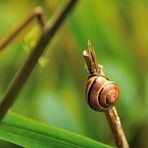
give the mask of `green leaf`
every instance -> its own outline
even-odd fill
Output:
[[[104,144],[103,144],[91,139],[74,133],[61,129],[53,127],[49,125],[47,125],[40,123],[31,120],[15,114],[9,113],[6,117],[0,124],[0,139],[3,140],[14,143],[16,144],[24,147],[39,148],[60,147],[64,148],[69,147],[87,147],[96,148],[94,147],[101,148],[109,148],[112,146],[108,146]]]

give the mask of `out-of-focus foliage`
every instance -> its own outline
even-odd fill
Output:
[[[38,65],[33,72],[25,86],[19,95],[17,100],[12,108],[12,110],[18,113],[37,120],[84,135],[114,146],[112,135],[105,117],[103,113],[97,113],[93,111],[86,105],[84,92],[87,76],[87,72],[82,54],[82,52],[86,47],[88,38],[92,42],[100,63],[104,66],[105,72],[108,77],[119,84],[121,91],[120,100],[117,104],[117,109],[124,129],[131,147],[148,147],[147,136],[148,138],[148,122],[147,118],[148,114],[148,59],[148,8],[148,2],[137,0],[126,1],[116,0],[81,0],[63,24],[53,40],[47,51],[40,60]],[[24,60],[29,55],[31,48],[38,38],[40,30],[38,26],[34,20],[34,28],[29,28],[22,34],[10,45],[4,51],[0,53],[0,95],[2,96],[14,75]],[[60,4],[64,3],[65,1],[56,0],[52,1],[44,0],[23,0],[21,1],[11,0],[3,1],[0,1],[0,40],[2,40],[16,25],[22,21],[25,16],[29,15],[34,8],[39,5],[43,7],[46,20],[50,18]]]

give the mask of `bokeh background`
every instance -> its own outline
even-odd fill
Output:
[[[84,91],[88,73],[85,67],[85,63],[81,52],[86,49],[88,39],[91,41],[96,52],[99,63],[103,65],[105,70],[105,74],[112,80],[119,84],[121,91],[120,99],[116,106],[130,146],[134,148],[139,147],[145,148],[148,147],[148,87],[148,1],[144,0],[84,0],[80,0],[59,30],[44,54],[40,59],[36,67],[17,99],[11,110],[21,115],[71,131],[87,136],[104,143],[111,145],[115,145],[112,136],[111,132],[106,119],[104,113],[97,113],[91,110],[86,103]],[[19,37],[0,54],[0,96],[2,96],[17,71],[30,52],[32,48],[36,43],[41,31],[35,20],[30,27],[25,30]],[[29,15],[36,6],[43,6],[45,19],[48,20],[60,5],[65,4],[66,0],[56,0],[52,1],[46,0],[24,0],[20,1],[14,0],[0,0],[0,40],[6,37],[9,32],[27,16]],[[1,140],[0,145],[4,147],[19,147]]]

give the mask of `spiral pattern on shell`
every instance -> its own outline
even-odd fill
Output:
[[[87,101],[91,108],[96,111],[105,111],[109,109],[114,106],[119,97],[119,88],[117,84],[113,82],[108,80],[104,75],[90,75],[88,78],[87,84],[86,86],[86,90],[85,92]]]

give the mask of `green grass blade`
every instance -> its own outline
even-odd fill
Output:
[[[14,143],[16,144],[24,147],[39,148],[59,147],[66,148],[75,147],[79,147],[104,148],[109,148],[112,146],[108,146],[104,144],[103,144],[91,139],[74,133],[61,129],[57,128],[34,121],[17,115],[10,113],[9,113],[4,120],[0,124],[0,139],[3,140]]]

